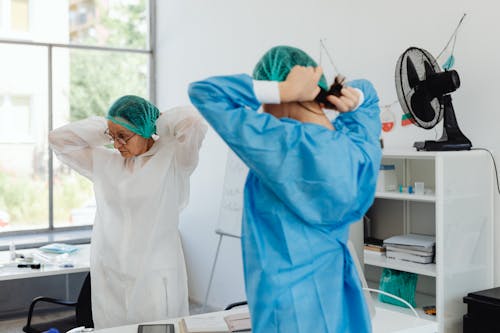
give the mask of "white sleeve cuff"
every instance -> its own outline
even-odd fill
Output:
[[[364,100],[364,95],[363,91],[357,88],[352,88],[355,89],[360,95],[358,103],[354,109],[355,110],[360,106],[363,104]]]
[[[267,81],[253,80],[254,93],[260,103],[265,104],[280,104],[280,95],[278,82],[274,81]]]

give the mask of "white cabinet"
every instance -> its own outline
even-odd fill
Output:
[[[369,284],[378,288],[380,274],[383,267],[419,274],[416,297],[417,307],[436,305],[437,314],[436,318],[440,332],[450,333],[462,332],[462,317],[467,311],[462,299],[467,293],[493,287],[493,239],[494,175],[491,158],[485,151],[437,152],[394,151],[384,151],[383,164],[395,164],[398,183],[404,186],[412,185],[416,182],[425,182],[425,188],[432,191],[422,195],[394,192],[377,192],[375,202],[367,213],[370,220],[370,236],[383,239],[400,234],[414,233],[436,235],[436,255],[434,264],[422,264],[393,260],[378,256],[364,255],[365,271]],[[388,306],[399,311],[408,311],[395,306]],[[431,318],[420,311],[425,318]]]

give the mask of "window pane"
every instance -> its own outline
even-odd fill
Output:
[[[27,32],[29,29],[29,0],[11,0],[11,27],[13,31],[20,32]]]
[[[56,43],[69,43],[115,47],[146,49],[148,45],[148,0],[53,0],[47,1],[31,0],[31,12],[33,17],[30,17],[31,27],[28,39],[36,41]]]
[[[20,96],[4,95],[0,104],[0,138],[6,141],[32,141],[34,140],[31,129],[31,96]],[[17,126],[12,126],[13,122]]]
[[[48,163],[47,130],[48,126],[47,95],[47,53],[45,48],[29,46],[19,46],[0,44],[0,51],[2,55],[0,83],[0,232],[18,230],[42,228],[48,228]]]
[[[112,0],[86,1],[83,0],[79,1],[70,1],[69,14],[70,38],[70,42],[74,43],[145,49],[147,46],[147,11],[146,0]]]
[[[122,95],[133,94],[148,98],[148,55],[128,53],[61,49],[54,49],[54,98],[54,107],[53,118],[54,128],[70,122],[86,118],[92,115],[104,116],[112,102]],[[56,227],[92,224],[94,219],[95,211],[95,201],[93,195],[91,183],[54,158],[54,211],[55,219],[54,223]]]

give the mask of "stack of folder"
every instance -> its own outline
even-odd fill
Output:
[[[386,250],[383,243],[383,240],[375,238],[370,237],[366,237],[364,241],[364,254],[367,255],[384,256]]]
[[[416,234],[408,234],[406,235],[397,235],[384,240],[384,245],[386,249],[386,255],[388,259],[392,259],[426,264],[434,262],[435,250],[435,237],[433,236]]]

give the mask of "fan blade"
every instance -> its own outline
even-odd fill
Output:
[[[433,107],[431,103],[432,97],[428,96],[425,90],[421,89],[415,92],[411,97],[411,107],[414,117],[421,127],[426,128],[432,128],[435,124],[429,127],[424,125],[423,123],[428,123],[432,121],[436,118],[436,111]]]
[[[435,73],[435,71],[431,64],[426,60],[424,60],[425,73],[425,77],[426,79],[430,77],[431,75]]]
[[[413,62],[409,56],[407,59],[407,74],[409,86],[412,88],[416,88],[415,87],[420,81],[419,77]]]

